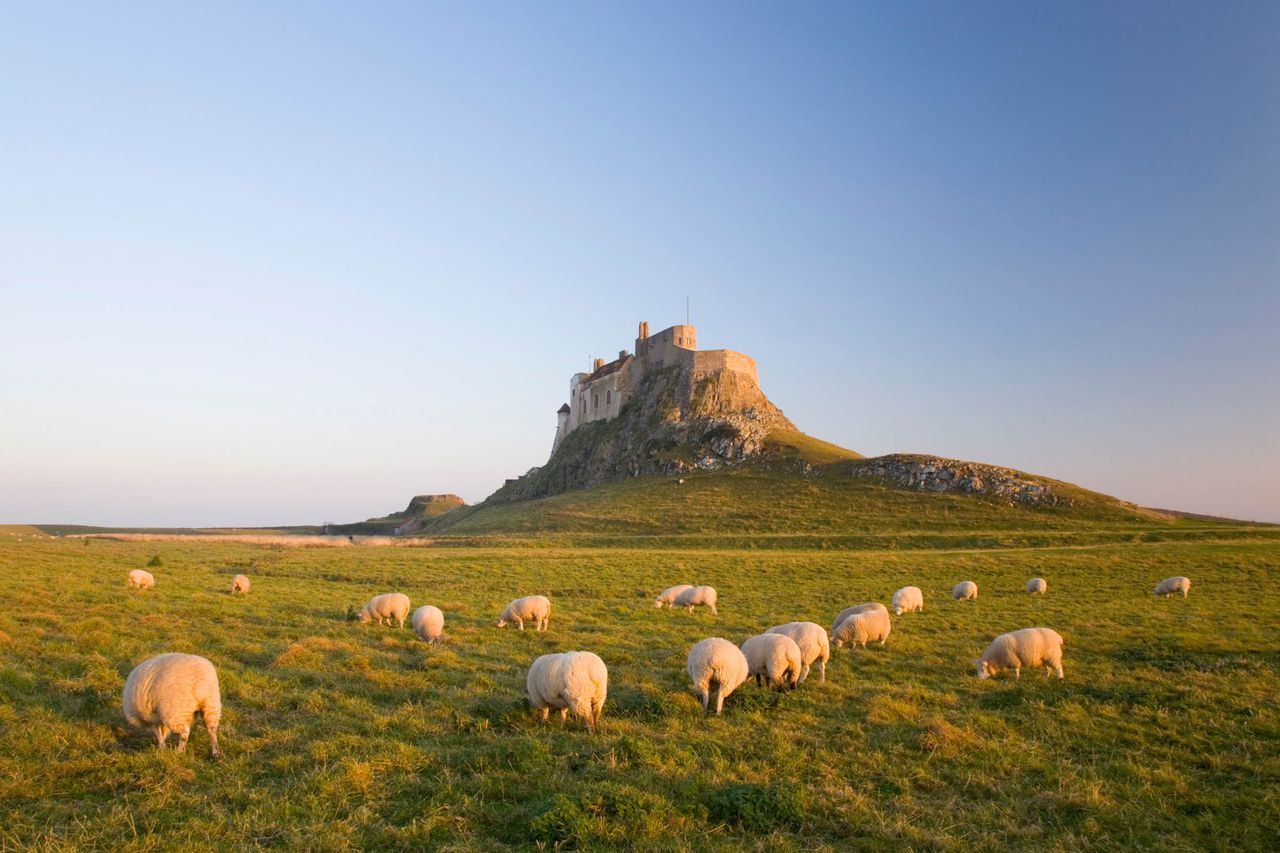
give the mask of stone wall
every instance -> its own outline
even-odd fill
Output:
[[[714,350],[696,352],[692,373],[695,381],[718,371],[727,370],[745,374],[758,384],[758,375],[756,363],[752,358],[742,353],[729,350]]]

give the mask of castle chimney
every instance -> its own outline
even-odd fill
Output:
[[[643,340],[649,338],[649,325],[648,321],[642,321],[639,323],[638,338]]]
[[[599,370],[603,366],[604,362],[602,358],[595,358],[593,364],[593,372]]]
[[[624,349],[619,351],[618,356],[618,360],[625,359],[628,355],[628,351]]]

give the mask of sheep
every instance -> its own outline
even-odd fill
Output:
[[[767,633],[751,637],[742,644],[741,649],[748,664],[748,676],[754,676],[759,687],[765,679],[770,687],[782,688],[785,684],[794,687],[798,684],[803,667],[801,649],[789,635],[775,633]]]
[[[540,631],[547,629],[551,607],[551,602],[546,596],[534,595],[516,599],[510,602],[503,611],[498,620],[497,627],[502,628],[512,622],[516,623],[521,631],[526,620],[535,622],[535,630]]]
[[[366,603],[358,614],[358,622],[365,623],[376,620],[377,624],[396,622],[398,627],[402,628],[410,610],[410,600],[407,595],[400,593],[388,593],[375,596]]]
[[[1155,596],[1168,597],[1176,592],[1181,591],[1183,598],[1187,597],[1191,583],[1187,577],[1183,576],[1174,576],[1164,580],[1154,589],[1153,593]]]
[[[680,584],[668,588],[664,590],[655,598],[654,602],[655,608],[661,609],[664,605],[674,608],[677,596],[686,590],[692,589],[692,586],[688,584]]]
[[[123,710],[127,722],[134,727],[148,727],[154,732],[158,748],[163,749],[171,731],[179,734],[178,753],[185,750],[195,713],[201,713],[210,738],[212,758],[221,756],[217,739],[217,730],[222,710],[217,673],[208,659],[191,654],[165,653],[138,664],[128,675],[123,692]]]
[[[1025,590],[1029,593],[1036,593],[1045,594],[1047,591],[1047,582],[1042,578],[1037,577],[1027,581]]]
[[[250,582],[246,575],[238,574],[233,577],[230,593],[233,594],[243,594],[248,592],[250,588]]]
[[[713,615],[719,615],[716,608],[717,592],[712,586],[695,586],[684,590],[677,595],[673,606],[687,607],[688,612],[692,612],[694,607],[700,605],[707,606]]]
[[[710,695],[715,692],[715,715],[720,716],[725,698],[747,679],[749,671],[747,660],[740,649],[729,641],[716,636],[699,642],[692,647],[687,657],[687,670],[696,692],[701,700],[704,713],[710,711]]]
[[[905,612],[923,611],[923,594],[920,588],[913,586],[907,586],[896,591],[892,598],[892,606],[895,615],[900,615]]]
[[[1038,627],[1022,629],[1000,635],[992,641],[976,664],[978,678],[986,679],[1010,668],[1014,670],[1015,676],[1019,678],[1022,666],[1045,666],[1047,676],[1056,670],[1059,679],[1063,679],[1062,656],[1063,638],[1055,631],[1049,628]]]
[[[842,647],[847,642],[854,646],[860,645],[865,648],[868,642],[879,641],[883,646],[891,630],[891,623],[887,612],[871,610],[852,614],[843,621],[831,635],[837,647]]]
[[[422,605],[413,612],[411,619],[411,624],[419,638],[433,644],[437,644],[442,641],[444,621],[444,615],[440,609],[431,605]]]
[[[955,600],[976,600],[978,596],[978,589],[976,583],[969,581],[962,581],[953,588],[951,597]]]
[[[600,718],[607,694],[608,675],[606,666],[598,656],[590,652],[573,651],[543,655],[535,660],[528,671],[526,687],[530,703],[536,709],[541,711],[541,719],[546,722],[551,708],[560,708],[562,721],[570,711],[586,719],[588,732],[594,735],[600,722]]]
[[[142,569],[133,569],[128,574],[128,586],[143,589],[149,589],[155,586],[155,578],[151,573]]]
[[[833,621],[830,633],[833,635],[841,623],[851,615],[862,612],[875,611],[881,612],[887,615],[888,611],[883,604],[876,602],[870,602],[849,607],[841,611]]]
[[[797,621],[771,627],[765,632],[769,634],[781,634],[789,637],[800,647],[802,667],[798,683],[804,682],[808,675],[812,664],[817,663],[820,676],[820,683],[825,683],[825,667],[830,658],[830,648],[827,633],[817,624],[811,622]]]

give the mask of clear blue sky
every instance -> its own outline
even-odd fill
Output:
[[[356,520],[402,507],[413,493],[455,491],[473,502],[547,457],[570,373],[630,345],[641,318],[657,329],[682,320],[688,294],[703,348],[733,347],[758,358],[763,388],[805,431],[866,453],[929,452],[1008,465],[1072,481],[1145,504],[1280,521],[1280,2],[1145,3],[521,4],[406,3],[6,4],[0,12],[0,521],[156,525],[266,524]]]

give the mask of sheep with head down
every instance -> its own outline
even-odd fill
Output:
[[[535,622],[535,630],[542,631],[547,628],[551,606],[551,602],[547,597],[540,595],[534,595],[516,599],[510,602],[503,611],[498,620],[497,627],[502,628],[511,623],[516,623],[522,632],[525,621]]]
[[[683,592],[692,588],[691,584],[680,584],[666,588],[655,598],[654,602],[655,608],[661,609],[664,605],[669,607],[674,608],[678,596]]]
[[[526,688],[531,705],[541,713],[541,720],[546,721],[552,708],[560,709],[562,721],[571,712],[585,719],[589,734],[595,735],[607,696],[608,677],[607,668],[601,659],[592,652],[573,651],[542,655],[533,662],[527,674]]]
[[[887,611],[870,610],[851,614],[833,631],[832,638],[837,647],[843,647],[847,642],[853,646],[866,646],[868,642],[878,641],[883,645],[891,632],[891,622]]]
[[[238,574],[233,577],[230,591],[232,595],[239,594],[246,594],[250,588],[250,581],[246,575]]]
[[[718,596],[716,590],[710,586],[695,586],[684,590],[676,595],[674,606],[680,607],[686,607],[688,612],[692,612],[695,606],[707,606],[712,615],[719,615],[716,606]]]
[[[705,713],[710,711],[711,696],[715,695],[715,714],[720,716],[725,698],[730,695],[748,678],[749,668],[747,660],[740,649],[731,642],[722,638],[712,637],[699,642],[692,647],[687,658],[687,670]]]
[[[405,621],[408,616],[411,604],[408,596],[401,593],[387,593],[372,597],[363,607],[358,614],[358,622],[367,623],[374,621],[380,625],[394,622],[402,629]]]
[[[143,589],[150,589],[154,587],[155,583],[155,577],[149,572],[142,569],[133,569],[128,574],[128,586]]]
[[[795,687],[799,681],[803,666],[800,648],[792,638],[783,634],[767,633],[748,638],[741,646],[741,650],[748,663],[748,677],[754,676],[759,687],[764,682],[770,687],[781,689],[785,686]]]
[[[896,591],[892,598],[892,606],[895,615],[900,615],[905,612],[923,611],[923,594],[921,589],[915,586],[907,586]]]
[[[1063,638],[1054,630],[1042,627],[1036,627],[1017,630],[1000,635],[993,640],[976,664],[978,678],[985,679],[1012,668],[1019,679],[1022,666],[1044,666],[1048,675],[1056,670],[1059,679],[1063,678],[1062,658]]]
[[[136,666],[127,677],[123,693],[123,705],[125,720],[132,726],[150,728],[156,737],[158,748],[164,749],[169,733],[179,734],[178,752],[184,751],[189,737],[195,713],[201,713],[211,742],[212,758],[220,757],[217,732],[222,710],[218,677],[212,664],[205,658],[191,654],[167,653],[149,659]]]
[[[432,605],[422,605],[413,612],[411,619],[411,625],[419,638],[433,644],[442,643],[444,620],[444,615],[440,609]]]
[[[789,636],[801,651],[802,669],[797,683],[805,682],[813,664],[817,663],[820,676],[820,683],[825,683],[825,668],[830,658],[830,647],[827,633],[817,624],[804,621],[797,621],[771,627],[765,633]]]
[[[1026,592],[1034,594],[1045,594],[1047,591],[1047,582],[1042,578],[1037,577],[1027,581],[1026,586]]]
[[[1174,576],[1164,580],[1154,589],[1153,594],[1158,597],[1168,597],[1180,591],[1185,599],[1188,595],[1191,583],[1187,577],[1183,576]]]
[[[976,600],[978,596],[978,588],[975,582],[965,580],[959,583],[953,587],[952,596],[953,600]]]
[[[833,621],[831,627],[830,633],[834,634],[839,625],[851,615],[858,613],[869,612],[881,612],[888,616],[888,610],[884,605],[878,602],[869,602],[848,607],[841,611]]]

